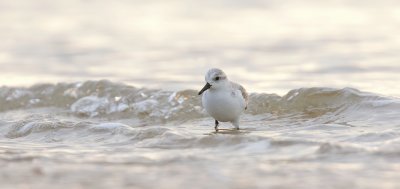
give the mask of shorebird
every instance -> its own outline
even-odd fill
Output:
[[[218,128],[219,122],[231,122],[238,131],[239,129],[239,122],[240,116],[243,111],[247,109],[248,101],[248,95],[244,87],[234,82],[229,81],[225,73],[220,69],[216,68],[212,68],[206,73],[205,77],[206,85],[200,90],[198,94],[201,95],[203,94],[202,99],[202,104],[210,116],[212,116],[215,120],[215,129],[218,133]]]

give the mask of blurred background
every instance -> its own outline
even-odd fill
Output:
[[[164,1],[160,0],[135,1],[129,0],[110,1],[100,0],[66,0],[62,1],[44,0],[27,1],[21,0],[8,1],[2,0],[0,4],[0,85],[15,86],[28,86],[40,83],[75,82],[80,81],[106,79],[117,82],[122,82],[139,87],[158,88],[169,90],[200,89],[204,82],[204,73],[211,67],[223,68],[231,79],[242,83],[251,92],[262,92],[284,94],[291,89],[305,87],[353,87],[358,89],[387,95],[400,96],[398,84],[400,80],[400,1],[392,0],[344,0],[310,1],[302,0],[279,1],[275,0],[215,0],[211,1],[179,0]]]

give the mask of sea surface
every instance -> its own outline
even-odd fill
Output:
[[[400,1],[347,0],[343,1],[290,0],[285,2],[273,0],[158,1],[48,0],[28,1],[0,1],[0,189],[99,188],[201,188],[240,189],[244,188],[303,189],[396,189],[400,187]],[[213,66],[223,69],[230,79],[243,85],[249,93],[250,98],[248,108],[242,116],[239,131],[234,131],[229,123],[221,123],[221,132],[214,132],[214,121],[201,106],[201,96],[196,94],[204,86],[204,73]]]

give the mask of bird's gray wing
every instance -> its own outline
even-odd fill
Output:
[[[248,102],[249,98],[248,94],[246,90],[242,85],[232,82],[233,87],[236,89],[240,90],[241,93],[243,98],[244,98],[246,105],[245,109],[247,109]]]

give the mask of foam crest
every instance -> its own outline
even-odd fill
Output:
[[[54,85],[48,84],[36,85],[29,88],[20,88],[4,87],[0,88],[0,111],[6,111],[18,109],[48,107],[55,107],[64,108],[77,117],[105,117],[118,119],[122,118],[135,117],[144,120],[150,120],[160,122],[178,120],[184,121],[204,117],[207,115],[201,105],[201,98],[195,90],[168,91],[149,89],[140,89],[130,86],[104,80],[99,81],[89,81],[81,83],[61,83]],[[377,109],[381,110],[387,108],[398,112],[400,107],[400,99],[385,97],[374,94],[363,92],[350,88],[339,89],[323,88],[302,88],[292,90],[282,97],[274,94],[256,93],[250,94],[249,106],[246,113],[256,115],[268,113],[273,114],[301,114],[308,117],[318,117],[330,113],[338,114],[342,111],[367,112]]]

